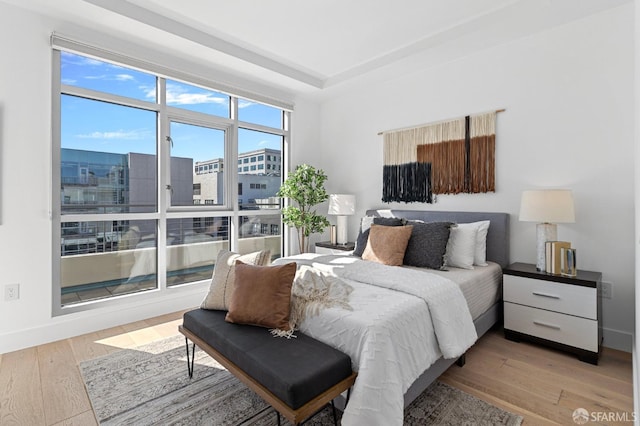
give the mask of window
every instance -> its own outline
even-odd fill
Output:
[[[283,111],[277,108],[267,105],[250,101],[243,99],[239,99],[238,110],[239,120],[245,122],[259,124],[278,129],[283,129]]]
[[[230,118],[230,96],[203,88],[173,80],[166,80],[166,89],[167,105],[173,107],[217,116],[226,118]]]
[[[127,213],[132,210],[150,212],[156,210],[156,112],[63,94],[61,98],[61,137],[60,156],[61,190],[61,214]],[[141,192],[147,193],[146,197],[139,197]],[[148,172],[148,177],[142,176]]]
[[[217,157],[224,158],[226,130],[187,123],[187,119],[182,118],[180,123],[177,118],[170,122],[170,137],[172,142],[169,149],[171,153],[170,164],[170,198],[172,206],[188,206],[193,205],[193,194],[187,193],[186,188],[191,185],[196,184],[201,185],[202,189],[209,198],[215,201],[216,205],[225,205],[224,176],[220,174],[213,176],[204,176],[198,175],[194,176],[186,171],[192,168],[191,163],[200,162]]]
[[[278,191],[282,178],[278,172],[273,175],[243,174],[268,152],[282,152],[288,131],[283,124],[288,113],[282,109],[217,92],[214,84],[197,83],[164,77],[167,73],[144,68],[154,66],[77,43],[74,52],[88,51],[86,56],[54,47],[54,63],[61,78],[53,81],[54,99],[53,128],[60,130],[53,134],[54,287],[53,308],[56,315],[121,301],[114,296],[152,298],[170,289],[193,284],[206,286],[211,276],[217,252],[227,248],[242,253],[269,247],[274,258],[280,256],[282,245]],[[222,172],[225,161],[238,162],[237,173],[233,178]],[[243,185],[251,190],[245,204],[242,199]],[[236,202],[243,213],[239,214],[235,207]]]

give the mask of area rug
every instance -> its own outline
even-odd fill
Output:
[[[276,424],[276,413],[265,402],[203,351],[196,350],[194,378],[189,380],[187,372],[185,341],[183,336],[176,336],[133,349],[127,349],[99,358],[81,363],[80,368],[96,418],[101,425],[219,425],[270,426]],[[404,425],[520,425],[523,419],[441,382],[435,382],[405,410]],[[331,410],[327,408],[304,424],[317,426],[334,424]]]

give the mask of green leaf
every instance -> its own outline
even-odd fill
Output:
[[[281,187],[277,194],[280,198],[288,198],[294,202],[282,210],[283,218],[283,222],[287,225],[297,229],[300,245],[300,251],[304,252],[305,248],[304,239],[313,233],[322,232],[325,228],[329,226],[329,221],[322,215],[317,214],[315,210],[311,210],[312,207],[327,200],[328,195],[324,187],[327,177],[323,170],[313,168],[315,167],[305,164],[297,166],[294,172],[290,174]]]

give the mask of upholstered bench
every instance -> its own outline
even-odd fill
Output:
[[[229,323],[225,321],[226,312],[213,310],[195,309],[184,314],[184,322],[178,329],[186,338],[189,376],[193,374],[194,351],[196,345],[207,353],[258,394],[278,412],[278,424],[280,424],[280,414],[296,425],[310,417],[336,397],[353,385],[356,375],[352,370],[350,357],[331,347],[299,332],[291,339],[273,337],[269,331],[262,327]],[[189,339],[193,342],[192,350],[189,361]]]

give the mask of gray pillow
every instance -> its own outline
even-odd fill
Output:
[[[413,225],[412,234],[405,252],[403,264],[411,266],[431,268],[432,269],[443,269],[444,265],[444,258],[450,233],[451,222],[432,222],[408,221],[406,225]]]
[[[366,247],[369,235],[369,231],[372,224],[387,226],[401,226],[404,224],[404,220],[400,218],[387,218],[368,216],[364,216],[361,220],[361,224],[353,253],[353,255],[361,257]]]

